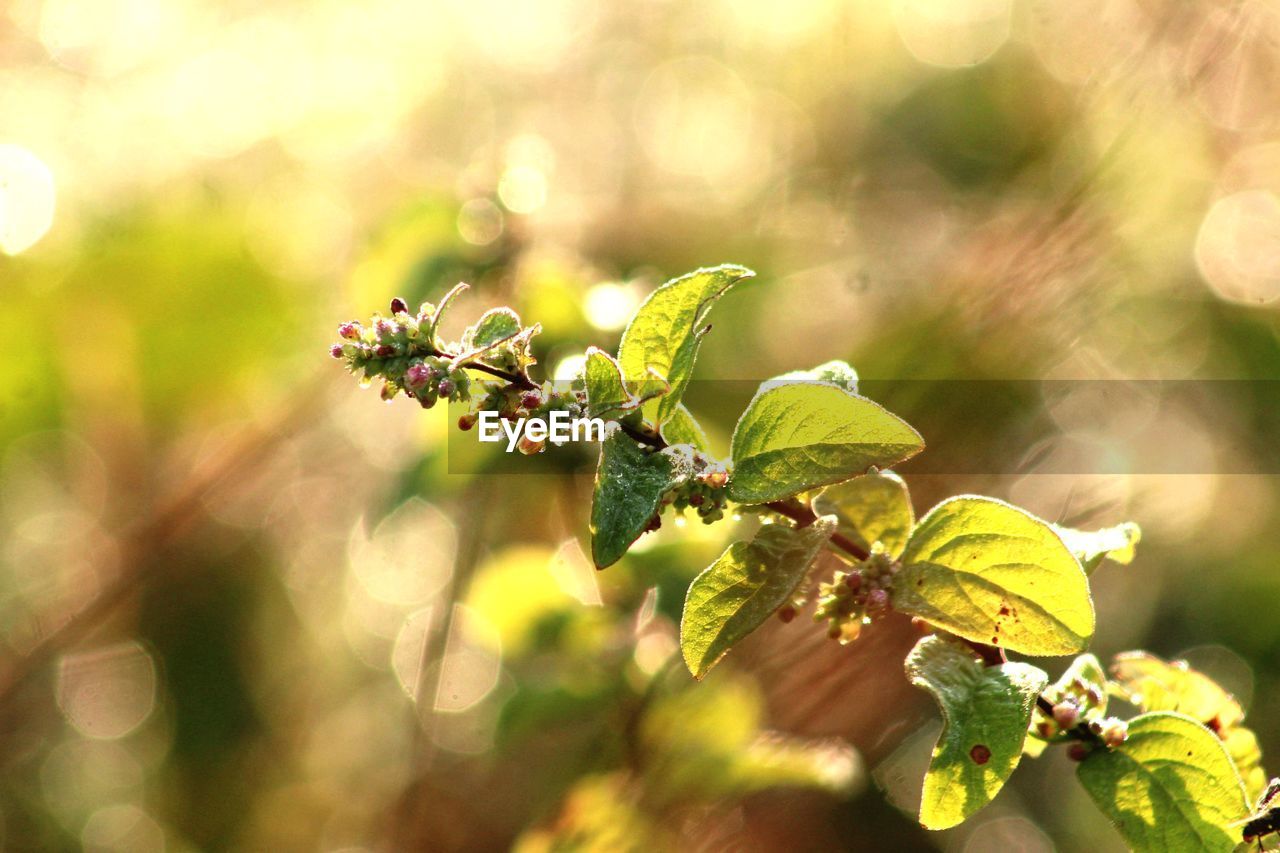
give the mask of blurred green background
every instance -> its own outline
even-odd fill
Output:
[[[984,492],[1079,526],[1136,519],[1146,531],[1136,564],[1095,574],[1100,656],[1136,647],[1193,660],[1248,704],[1266,756],[1280,755],[1280,516],[1276,476],[1250,471],[1254,453],[1275,443],[1274,395],[1258,392],[1280,373],[1280,9],[1270,2],[979,0],[391,0],[245,3],[204,0],[11,0],[0,14],[0,446],[0,837],[11,850],[800,850],[1103,851],[1123,848],[1056,754],[1025,764],[996,802],[961,829],[926,835],[911,816],[937,715],[900,675],[910,631],[891,621],[841,649],[805,619],[767,626],[697,688],[671,659],[684,586],[732,538],[737,524],[665,526],[616,567],[597,575],[583,556],[590,458],[566,450],[537,477],[450,471],[446,412],[377,403],[326,356],[336,322],[472,283],[452,323],[505,303],[543,325],[537,356],[549,375],[590,343],[611,348],[637,300],[667,276],[730,260],[760,273],[716,307],[698,375],[746,381],[843,357],[901,401],[959,442],[1016,459],[997,475],[904,470],[920,512],[956,491]],[[1018,404],[974,411],[959,379],[1076,380]],[[737,411],[711,381],[686,397],[724,453]],[[1202,406],[1163,399],[1166,381],[1244,379]],[[1145,474],[1122,463],[1143,453],[1184,458],[1193,474]],[[1023,419],[1047,415],[1053,430],[1028,446]]]

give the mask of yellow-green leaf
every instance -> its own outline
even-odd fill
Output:
[[[1175,711],[1199,722],[1217,734],[1226,745],[1251,798],[1256,798],[1266,786],[1267,776],[1261,765],[1261,752],[1254,733],[1243,726],[1244,710],[1234,696],[1210,678],[1181,661],[1168,662],[1152,654],[1137,651],[1122,653],[1113,658],[1111,670],[1116,687],[1124,698],[1144,711]]]
[[[586,351],[583,376],[587,394],[588,416],[593,417],[600,417],[610,413],[634,408],[633,398],[628,392],[624,384],[619,366],[611,355],[593,346]]]
[[[466,349],[482,349],[499,341],[512,337],[521,331],[522,327],[519,316],[510,308],[500,307],[485,312],[474,325],[468,328],[464,334],[463,344]]]
[[[815,511],[836,516],[842,532],[867,550],[877,541],[882,543],[889,555],[896,558],[902,553],[915,520],[906,484],[899,476],[890,471],[873,471],[865,475],[831,487],[818,496],[814,502]]]
[[[1194,853],[1200,851],[1231,851],[1237,842],[1229,826],[1247,814],[1246,795],[1224,746],[1214,734],[1193,719],[1173,712],[1144,713],[1129,722],[1127,741],[1113,749],[1095,749],[1078,767],[1077,776],[1098,807],[1113,821],[1126,843],[1135,851]]]
[[[1091,573],[1105,558],[1127,566],[1135,557],[1136,547],[1141,538],[1141,531],[1137,523],[1127,522],[1122,524],[1093,531],[1085,531],[1054,525],[1055,529],[1064,542],[1081,563],[1087,573]]]
[[[691,377],[707,314],[715,301],[737,282],[753,276],[753,271],[734,264],[699,270],[669,281],[654,291],[639,307],[624,332],[620,343],[618,360],[624,376],[633,393],[640,397],[649,397],[654,387],[662,387],[649,375],[651,371],[671,386],[669,392],[645,404],[644,414],[660,426],[673,414]]]
[[[701,679],[731,647],[758,627],[775,611],[788,601],[836,526],[835,518],[823,516],[805,528],[794,528],[781,524],[763,525],[751,542],[736,542],[694,580],[688,590],[681,625],[681,649],[690,673]]]
[[[833,360],[811,369],[792,371],[769,381],[769,385],[784,384],[795,382],[823,382],[836,385],[853,394],[858,394],[858,376],[856,370],[844,361]]]
[[[902,557],[903,568],[896,577],[892,594],[893,607],[967,639],[1033,655],[1065,655],[1084,651],[1094,630],[1094,613],[1085,573],[1050,524],[1004,502],[984,497],[959,495],[936,506],[915,526]]]
[[[923,827],[938,830],[958,825],[987,804],[996,796],[1020,761],[1029,721],[1038,695],[1048,682],[1048,676],[1036,667],[1023,663],[1008,663],[989,667],[959,643],[932,635],[919,641],[905,661],[905,671],[911,683],[931,693],[939,704],[945,722],[925,778],[920,816]]]
[[[874,402],[826,383],[797,383],[778,386],[767,383],[748,406],[736,425],[730,449],[734,467],[728,495],[740,503],[763,503],[793,496],[803,491],[851,479],[866,472],[871,466],[887,467],[912,457],[924,447],[923,439],[910,425]]]
[[[670,418],[663,424],[660,431],[663,438],[670,445],[687,444],[704,453],[710,453],[710,446],[708,438],[704,430],[689,411],[683,404],[679,404],[672,413]]]

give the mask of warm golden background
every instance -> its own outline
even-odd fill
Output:
[[[1136,564],[1097,573],[1100,655],[1139,646],[1192,659],[1247,702],[1274,771],[1280,752],[1280,515],[1276,476],[1242,473],[1277,437],[1271,380],[1280,374],[1280,9],[1273,2],[1142,0],[390,0],[250,3],[201,0],[10,0],[0,12],[0,803],[4,849],[89,850],[538,850],[596,835],[597,849],[1099,851],[1121,848],[1056,754],[1024,766],[998,801],[962,829],[927,836],[885,799],[911,809],[935,714],[900,678],[904,633],[884,628],[845,650],[820,640],[805,620],[770,627],[694,691],[668,661],[685,583],[722,547],[735,525],[666,527],[620,565],[596,577],[583,563],[583,479],[448,474],[445,416],[361,392],[325,354],[337,321],[383,309],[390,295],[430,299],[463,278],[475,285],[453,320],[507,301],[544,327],[539,358],[549,370],[589,343],[613,346],[634,302],[665,276],[729,260],[761,273],[718,306],[699,369],[703,378],[758,378],[842,356],[877,379],[1089,379],[1031,404],[1056,430],[1036,448],[1020,443],[1017,407],[974,414],[958,383],[915,387],[916,404],[961,437],[1020,459],[1017,476],[911,475],[919,512],[956,490],[1001,495],[1051,519],[1085,523],[1138,520],[1146,533]],[[744,766],[757,723],[793,738],[840,738],[792,769],[807,789],[777,788],[779,762]],[[1246,379],[1208,405],[1160,405],[1167,380]],[[689,395],[724,450],[735,414],[704,386]],[[1186,459],[1197,475],[1131,475],[1123,460],[1150,452]]]

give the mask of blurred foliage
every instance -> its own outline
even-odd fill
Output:
[[[901,813],[876,792],[858,797],[849,743],[882,769],[928,760],[927,709],[898,707],[856,648],[813,651],[807,617],[775,636],[783,652],[746,648],[696,688],[671,663],[684,588],[740,531],[668,525],[600,575],[584,555],[591,454],[566,451],[528,475],[504,475],[501,458],[472,464],[442,408],[423,413],[354,391],[324,353],[335,321],[470,283],[469,309],[507,303],[544,328],[535,354],[547,372],[592,343],[612,351],[631,308],[665,276],[729,260],[759,272],[717,304],[687,398],[719,454],[757,379],[841,357],[859,369],[865,392],[907,417],[946,458],[1002,459],[998,476],[979,466],[901,467],[919,514],[956,491],[996,494],[1064,526],[1096,528],[1133,517],[1145,533],[1136,561],[1095,575],[1099,658],[1139,646],[1213,676],[1248,712],[1267,764],[1280,754],[1280,525],[1274,462],[1280,285],[1280,17],[1267,2],[960,0],[591,3],[586,0],[216,4],[202,0],[19,0],[0,11],[0,316],[9,332],[0,366],[0,638],[4,639],[3,736],[0,830],[6,850],[575,849],[1119,849],[1119,838],[1050,755],[1041,774],[1016,773],[994,803],[965,828],[926,836],[914,823],[920,773],[876,773]],[[1142,473],[1171,457],[1197,473]],[[778,687],[800,672],[803,692]]]

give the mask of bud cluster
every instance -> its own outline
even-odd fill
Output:
[[[900,567],[877,542],[869,557],[847,571],[836,570],[830,583],[820,583],[814,621],[826,621],[828,636],[846,644],[856,639],[865,625],[890,612],[890,595],[894,578]]]
[[[465,431],[472,429],[479,420],[479,411],[494,411],[504,419],[516,420],[534,417],[549,420],[551,412],[564,411],[572,418],[584,417],[587,409],[585,390],[559,389],[544,386],[536,388],[522,388],[514,384],[490,381],[483,381],[478,384],[484,393],[475,395],[471,411],[459,417],[458,426]],[[532,455],[542,452],[546,446],[546,440],[534,440],[522,435],[518,445],[519,451],[525,455]]]
[[[398,298],[391,300],[392,318],[375,315],[367,327],[355,320],[339,325],[338,332],[341,342],[333,345],[330,350],[332,357],[344,360],[349,371],[360,376],[362,384],[368,385],[375,379],[383,379],[382,398],[389,401],[402,392],[416,400],[425,408],[430,408],[441,398],[448,400],[469,400],[470,378],[463,369],[454,367],[447,355],[439,351],[433,338],[432,326],[436,311],[432,303],[424,303],[416,315],[410,314],[404,301]]]
[[[668,507],[674,507],[680,514],[692,506],[704,524],[711,524],[723,518],[727,504],[728,472],[724,464],[687,445],[673,445],[657,451],[671,458],[677,469],[689,472],[661,497],[657,511],[648,522],[644,532],[650,532],[661,528],[661,514]]]
[[[1104,686],[1096,684],[1081,676],[1076,676],[1069,681],[1051,686],[1045,693],[1045,697],[1052,705],[1052,714],[1046,714],[1043,710],[1039,710],[1033,722],[1034,733],[1043,740],[1055,740],[1083,723],[1091,729],[1102,720],[1106,709],[1106,695]]]
[[[672,505],[677,512],[683,513],[687,508],[692,507],[704,524],[711,524],[724,518],[727,499],[728,472],[724,464],[710,458],[695,450],[691,455],[694,473],[663,497],[662,506]]]
[[[1068,751],[1069,757],[1078,762],[1101,744],[1108,748],[1115,748],[1127,741],[1128,731],[1127,722],[1113,716],[1107,716],[1107,693],[1105,676],[1098,672],[1098,680],[1088,677],[1089,672],[1098,668],[1094,660],[1091,666],[1073,667],[1063,679],[1044,692],[1043,696],[1049,706],[1048,711],[1041,706],[1032,720],[1032,734],[1046,741],[1073,740]]]

